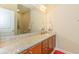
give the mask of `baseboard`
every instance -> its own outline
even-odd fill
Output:
[[[58,50],[63,52],[67,54],[74,54],[72,53],[59,48],[55,48],[55,50]]]

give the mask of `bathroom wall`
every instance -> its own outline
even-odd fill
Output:
[[[48,18],[50,22],[51,23],[52,23],[53,30],[56,31],[57,39],[57,46],[56,47],[64,50],[72,53],[79,53],[79,5],[74,4],[76,5],[72,4],[74,5],[65,5],[61,4],[63,5],[48,5]]]

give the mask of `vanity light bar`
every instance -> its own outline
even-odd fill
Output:
[[[47,9],[45,5],[38,4],[34,4],[34,6],[42,11],[42,12],[46,12],[46,8]]]

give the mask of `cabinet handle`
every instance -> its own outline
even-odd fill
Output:
[[[29,51],[29,54],[32,54],[32,51]]]

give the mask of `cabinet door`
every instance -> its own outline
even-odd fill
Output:
[[[29,53],[32,54],[41,54],[41,43],[39,44],[34,45],[31,49],[30,47]]]
[[[56,35],[54,35],[53,38],[53,48],[55,48],[56,44]]]
[[[20,54],[41,54],[41,44],[37,44],[33,46],[32,47],[21,52]]]
[[[55,39],[56,41],[55,37],[57,37],[55,35],[51,37],[48,39],[48,45],[49,45],[48,49],[49,53],[54,50],[55,46]]]
[[[48,52],[48,43],[47,39],[43,41],[42,44],[42,54],[47,54]]]

